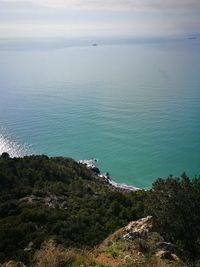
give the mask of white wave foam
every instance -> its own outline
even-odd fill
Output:
[[[96,175],[101,178],[102,178],[108,183],[114,187],[119,188],[125,190],[134,191],[139,190],[141,189],[131,185],[129,185],[122,183],[118,183],[111,179],[111,177],[106,173],[100,173]],[[99,170],[98,164],[98,160],[96,159],[93,159],[89,160],[79,160],[78,162],[82,164],[86,165],[87,168],[91,169],[98,168]]]
[[[129,185],[122,183],[118,183],[112,180],[109,180],[109,183],[113,186],[117,188],[120,188],[126,190],[132,191],[141,190],[140,188],[130,185]]]
[[[7,134],[5,130],[0,129],[0,155],[4,152],[5,152],[9,153],[10,157],[22,157],[28,154],[30,154],[29,152],[30,146],[29,146],[26,144],[22,144],[16,141],[12,140],[12,138]]]

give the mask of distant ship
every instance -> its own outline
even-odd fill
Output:
[[[92,46],[97,46],[97,44],[95,43],[93,43]]]

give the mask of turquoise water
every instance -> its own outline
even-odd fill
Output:
[[[0,48],[0,152],[7,149],[15,155],[26,153],[44,153],[50,155],[57,155],[70,156],[76,159],[85,159],[98,158],[102,171],[108,171],[115,181],[148,188],[156,177],[166,177],[170,174],[177,176],[184,171],[191,175],[200,174],[200,48],[200,44],[198,40],[173,43],[118,45],[76,47],[37,49],[13,49]]]

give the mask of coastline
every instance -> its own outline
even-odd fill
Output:
[[[140,190],[143,190],[140,188],[136,187],[132,185],[128,185],[124,183],[118,183],[113,180],[110,176],[108,172],[104,173],[101,173],[101,172],[98,165],[98,160],[96,159],[93,159],[89,160],[79,160],[78,163],[81,164],[85,165],[86,167],[94,172],[96,178],[105,183],[109,185],[115,189],[116,189],[128,192]]]

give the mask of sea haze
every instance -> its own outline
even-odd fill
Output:
[[[0,145],[1,152],[7,149],[13,155],[18,156],[20,151],[19,144],[24,148],[25,143],[31,145],[28,153],[69,156],[77,159],[90,159],[95,157],[99,160],[102,171],[108,171],[115,181],[135,186],[148,188],[157,177],[166,177],[171,174],[178,176],[185,170],[191,176],[200,174],[200,46],[199,39],[182,41],[109,45],[62,47],[54,45],[43,44],[41,50],[39,45],[32,47],[21,46],[13,44],[8,47],[5,43],[0,45]]]

